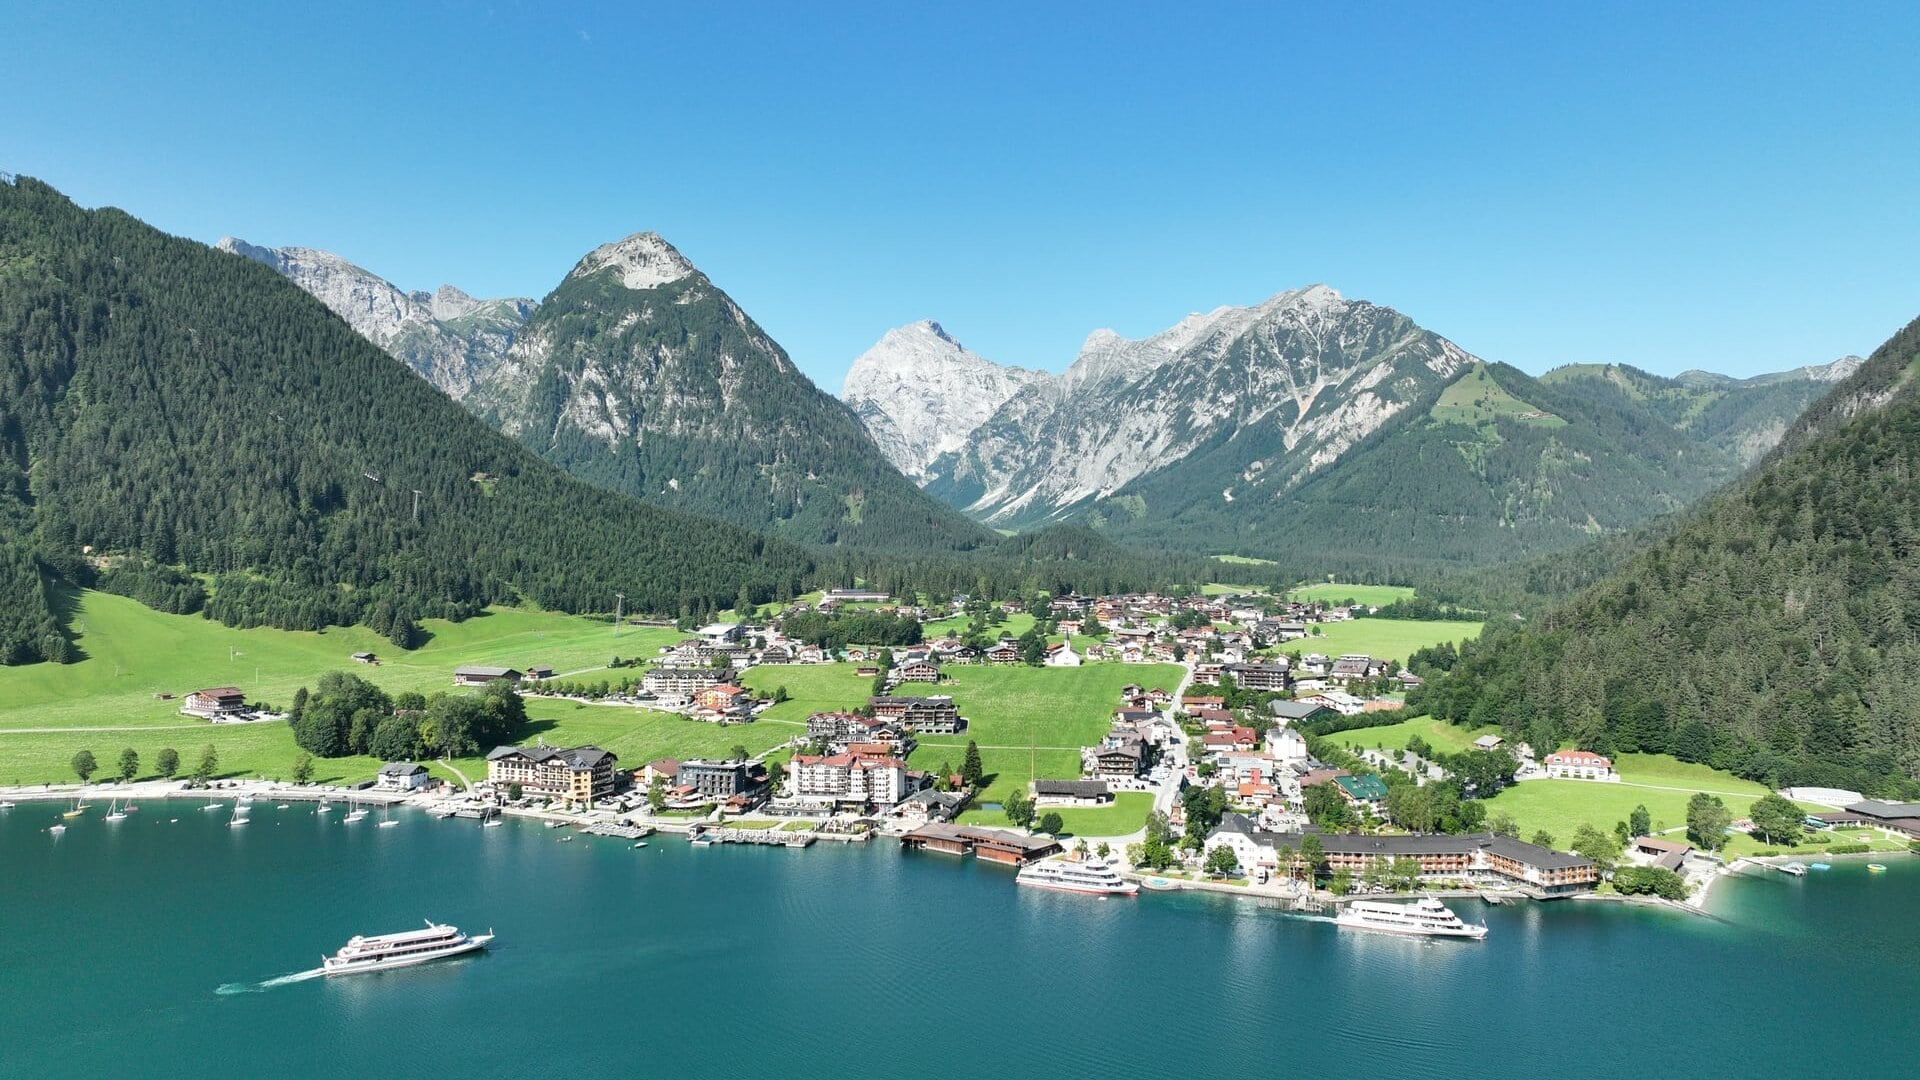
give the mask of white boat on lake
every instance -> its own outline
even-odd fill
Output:
[[[1039,861],[1022,868],[1016,876],[1016,884],[1091,895],[1116,895],[1131,896],[1137,894],[1139,886],[1122,878],[1117,870],[1104,858],[1090,857],[1085,859],[1058,858]]]
[[[356,936],[332,956],[323,958],[322,971],[328,976],[384,970],[421,964],[482,950],[494,938],[494,934],[468,935],[452,925],[428,923],[424,929],[374,936]]]
[[[1354,901],[1345,906],[1334,922],[1341,927],[1412,936],[1443,937],[1482,940],[1488,932],[1486,926],[1466,923],[1435,897],[1423,897],[1413,904],[1400,904],[1371,901]]]

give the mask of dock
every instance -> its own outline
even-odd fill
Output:
[[[719,827],[691,829],[689,836],[690,842],[727,843],[804,848],[815,842],[815,836],[809,832],[796,832],[781,830],[739,829]]]
[[[631,840],[640,840],[654,833],[652,827],[617,823],[600,822],[585,826],[578,831],[584,834]]]

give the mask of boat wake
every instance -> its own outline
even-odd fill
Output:
[[[215,989],[216,994],[224,996],[246,993],[263,992],[277,987],[299,982],[322,976],[324,972],[323,967],[279,976],[259,982],[240,982],[223,984]]]

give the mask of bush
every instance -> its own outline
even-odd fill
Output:
[[[1865,853],[1871,850],[1870,844],[1855,842],[1844,843],[1831,845],[1827,850],[1829,854],[1852,854]]]

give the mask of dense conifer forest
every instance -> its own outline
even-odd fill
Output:
[[[1773,784],[1825,784],[1883,793],[1913,793],[1920,773],[1920,396],[1911,374],[1920,358],[1920,320],[1899,332],[1815,409],[1751,478],[1683,516],[1616,572],[1527,625],[1419,658],[1451,671],[1413,701],[1438,716],[1465,723],[1495,723],[1539,746],[1570,740],[1594,750],[1667,752]]]

